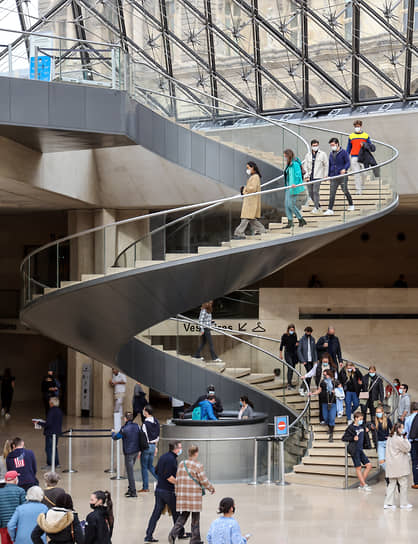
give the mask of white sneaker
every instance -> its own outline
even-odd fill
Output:
[[[400,509],[412,509],[413,507],[413,505],[411,504],[407,504],[405,505],[400,505]]]
[[[319,208],[314,207],[311,211],[312,214],[317,214],[321,212],[321,209]]]
[[[355,207],[356,206],[352,205],[347,207],[348,211],[355,211]]]
[[[222,359],[218,358],[217,358],[212,361],[214,362],[223,362]]]
[[[329,209],[327,209],[324,213],[323,215],[328,216],[334,215],[334,214],[333,210]]]
[[[307,205],[311,206],[314,205],[314,201],[310,198],[309,197],[307,204]]]
[[[384,507],[384,509],[396,510],[396,505],[391,505],[385,504]]]
[[[357,488],[361,491],[366,492],[371,492],[372,490],[372,488],[366,484],[365,486],[360,486]]]
[[[199,357],[193,356],[191,357],[198,360],[202,360],[203,362],[204,358],[205,357]]]

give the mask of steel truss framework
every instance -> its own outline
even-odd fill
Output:
[[[67,35],[82,40],[102,39],[116,43],[137,62],[145,62],[184,83],[187,95],[196,99],[189,87],[201,88],[214,97],[226,99],[261,112],[311,110],[392,101],[405,101],[418,97],[418,27],[418,0],[100,0],[63,0],[57,3],[37,22],[29,28],[22,14],[22,0],[15,0],[23,31],[51,29],[59,22],[64,25]],[[80,43],[80,59],[86,79],[94,79],[89,52]],[[163,89],[166,83],[155,75],[147,83]]]

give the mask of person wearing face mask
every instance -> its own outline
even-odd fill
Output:
[[[296,388],[292,384],[293,373],[293,369],[298,361],[297,351],[298,343],[297,335],[294,324],[289,324],[286,333],[282,334],[281,341],[279,351],[279,355],[282,360],[283,358],[283,348],[284,350],[284,358],[287,364],[288,364],[287,379],[288,384],[287,387],[288,390],[292,390]]]
[[[324,353],[321,358],[319,362],[314,364],[313,368],[304,376],[301,377],[305,380],[311,379],[313,376],[318,388],[323,377],[324,370],[331,370],[335,379],[339,378],[338,377],[338,372],[337,367],[329,353]],[[323,413],[323,407],[320,396],[319,399],[319,417],[321,426],[326,424]]]
[[[347,428],[341,440],[348,443],[347,451],[352,458],[358,479],[360,483],[359,489],[360,491],[371,492],[371,487],[367,485],[367,478],[372,468],[372,465],[364,452],[364,449],[370,449],[371,447],[370,439],[368,434],[369,430],[365,425],[364,419],[361,412],[356,412],[354,415],[354,421]]]
[[[329,431],[329,442],[332,443],[335,424],[335,419],[337,414],[336,397],[335,391],[336,383],[334,374],[332,370],[328,369],[323,372],[323,378],[317,390],[309,393],[310,396],[319,394],[319,399],[322,406],[323,421],[328,425]]]
[[[339,339],[335,334],[335,328],[331,325],[328,329],[327,334],[319,338],[319,339],[316,345],[319,359],[322,357],[324,353],[329,353],[336,364],[342,367],[343,363],[342,353],[341,349],[341,345]]]
[[[315,338],[312,335],[313,330],[311,326],[307,326],[304,330],[305,334],[299,339],[299,344],[297,350],[298,359],[304,366],[305,372],[308,373],[318,361]],[[311,377],[306,379],[309,387],[311,382]]]
[[[375,437],[375,442],[377,445],[377,450],[379,465],[382,470],[385,470],[386,446],[388,437],[393,427],[393,425],[389,417],[387,417],[382,406],[378,406],[376,409],[376,415],[374,423],[370,426]]]
[[[399,396],[398,413],[399,421],[404,423],[406,418],[410,415],[410,410],[411,404],[410,397],[408,393],[408,384],[401,384],[399,388]]]
[[[334,137],[329,140],[330,148],[328,175],[331,178],[336,178],[330,180],[330,192],[328,209],[324,213],[324,215],[334,215],[333,208],[337,191],[340,186],[348,202],[348,211],[354,211],[355,209],[351,195],[348,189],[348,183],[347,172],[350,166],[350,159],[348,153],[343,149],[341,147],[338,139]]]
[[[319,142],[316,138],[311,141],[311,151],[306,154],[304,163],[306,171],[304,178],[306,182],[324,179],[328,174],[328,158],[326,153],[319,149]],[[314,214],[321,212],[320,201],[320,188],[321,182],[313,184],[312,183],[307,186],[309,196],[314,205],[313,209],[310,211]]]
[[[414,489],[418,489],[418,402],[412,402],[411,409],[412,413],[406,418],[405,423],[405,432],[407,433],[407,437],[411,444],[411,459],[413,478],[413,483],[411,487]]]
[[[242,537],[240,528],[238,523],[233,516],[235,513],[235,504],[233,498],[227,497],[221,500],[219,505],[218,514],[221,514],[219,518],[212,522],[207,537],[208,544],[246,544],[251,535],[248,534]]]
[[[362,195],[363,181],[364,175],[357,173],[362,170],[363,166],[361,162],[359,162],[359,156],[363,147],[367,144],[367,146],[371,151],[375,151],[375,147],[372,143],[368,134],[363,131],[362,122],[361,120],[355,120],[353,124],[354,128],[354,132],[349,135],[347,147],[347,152],[350,156],[351,162],[351,170],[355,173],[354,177],[357,195]]]
[[[303,184],[302,169],[302,165],[300,159],[295,156],[294,152],[290,149],[285,149],[284,154],[285,165],[284,176],[285,186],[289,188],[285,191],[285,207],[288,224],[285,228],[289,228],[293,227],[293,215],[295,215],[299,222],[299,227],[302,227],[307,224],[300,211],[297,205],[297,196],[305,192],[305,188]]]
[[[156,525],[161,516],[164,509],[167,505],[171,512],[174,525],[178,518],[179,514],[176,507],[176,499],[175,490],[178,456],[182,455],[182,445],[180,441],[169,442],[169,451],[161,456],[155,469],[157,474],[158,480],[155,492],[155,505],[149,521],[144,542],[159,542],[153,536]],[[177,538],[182,538],[191,537],[190,533],[186,534],[183,529],[178,532]]]
[[[244,395],[240,397],[240,409],[238,415],[238,419],[249,419],[253,417],[254,417],[254,406],[252,402],[250,401],[246,395]]]
[[[344,388],[345,393],[346,415],[348,424],[352,422],[352,414],[356,411],[360,404],[359,397],[362,387],[362,375],[360,371],[356,369],[354,363],[350,362],[347,362],[345,367],[340,370],[339,378]]]
[[[394,421],[397,421],[398,417],[397,416],[397,410],[394,409],[397,404],[400,385],[400,380],[397,378],[395,378],[392,384],[388,383],[385,388],[385,400],[389,407],[391,413],[393,413]]]
[[[378,405],[383,404],[384,396],[384,391],[382,378],[376,374],[376,367],[373,365],[369,367],[369,372],[363,378],[362,390],[359,395],[361,408],[366,422],[367,418],[367,410],[370,411],[371,422],[375,419],[375,412]]]
[[[110,493],[107,491],[98,490],[91,494],[90,501],[90,506],[93,511],[87,515],[85,526],[85,544],[111,544],[114,522],[113,509],[113,505]]]
[[[261,194],[257,194],[242,199],[241,221],[234,232],[233,239],[245,239],[245,232],[248,225],[250,225],[251,233],[254,235],[265,233],[266,229],[258,219],[261,217]],[[246,172],[249,177],[245,186],[241,191],[243,195],[248,195],[254,193],[260,193],[261,189],[261,174],[255,162],[249,161],[246,166]]]
[[[404,431],[404,427],[402,423],[396,423],[393,428],[387,441],[386,452],[386,475],[389,479],[389,483],[386,490],[386,494],[384,504],[384,509],[396,510],[395,499],[395,495],[397,484],[399,485],[400,509],[411,509],[412,505],[407,501],[407,493],[408,479],[411,471],[409,455],[411,448],[411,444],[407,438]]]

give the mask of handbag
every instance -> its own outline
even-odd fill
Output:
[[[190,473],[187,467],[186,462],[184,459],[183,464],[185,469],[189,477],[199,486],[201,490],[202,496],[206,496],[205,495],[206,492],[204,488],[200,483],[200,482],[193,477]]]

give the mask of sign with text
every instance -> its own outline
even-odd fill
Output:
[[[274,434],[276,436],[274,437],[285,438],[289,436],[289,417],[287,416],[275,416],[274,421],[274,426],[275,430]]]

